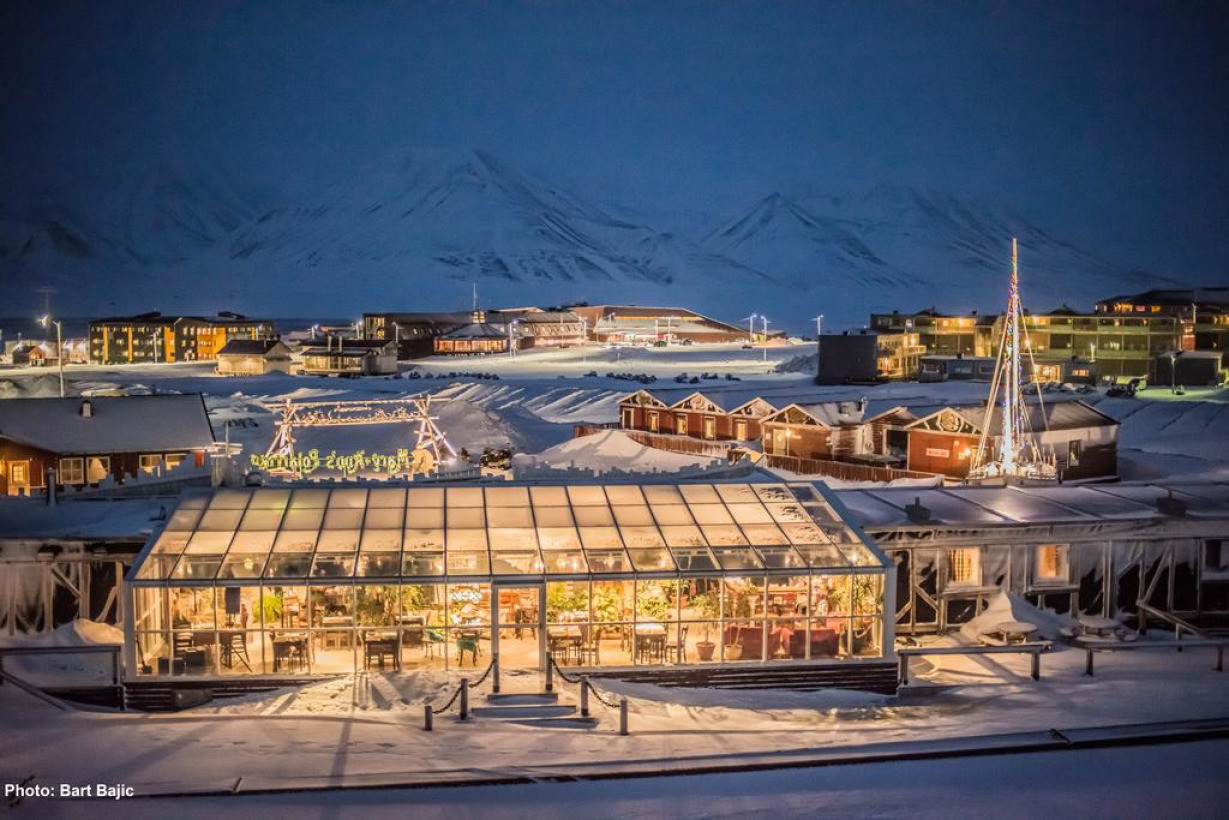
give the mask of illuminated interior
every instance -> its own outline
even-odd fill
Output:
[[[796,662],[883,657],[885,558],[876,545],[844,520],[830,494],[809,484],[740,484],[501,486],[319,487],[226,489],[186,495],[139,556],[127,580],[129,666],[145,675],[289,675],[484,667],[498,651],[502,669],[540,669],[549,650],[561,664],[591,667],[658,666],[679,664]]]

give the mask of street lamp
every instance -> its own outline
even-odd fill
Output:
[[[61,322],[57,320],[53,320],[49,315],[43,315],[38,322],[46,329],[50,324],[54,324],[57,336],[57,356],[59,375],[59,390],[61,398],[65,397],[65,387],[63,366],[62,329]]]
[[[768,325],[770,320],[765,315],[761,315],[760,318],[762,322],[764,340],[763,353],[763,361],[767,363],[768,335]]]

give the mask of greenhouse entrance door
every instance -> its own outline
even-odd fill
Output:
[[[497,583],[493,585],[491,622],[492,626],[491,641],[492,653],[499,653],[501,673],[538,672],[542,670],[545,657],[546,632],[545,625],[545,585],[506,585]]]

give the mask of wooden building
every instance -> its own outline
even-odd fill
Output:
[[[509,322],[491,323],[484,312],[478,310],[473,317],[473,321],[455,328],[439,336],[434,339],[434,352],[438,355],[488,355],[505,353],[528,346],[526,337],[521,333],[518,320],[514,319]]]
[[[133,316],[92,320],[89,326],[89,360],[96,364],[120,364],[214,360],[227,343],[234,339],[267,339],[274,337],[274,324],[268,320],[251,319],[234,313],[221,313],[213,317],[185,316],[172,317],[152,312]]]
[[[764,419],[764,452],[769,455],[822,460],[840,460],[870,452],[866,421],[867,403],[864,399],[858,402],[847,401],[806,404],[792,404],[775,412]]]
[[[229,342],[218,352],[216,372],[220,375],[237,376],[248,376],[261,375],[272,372],[292,373],[292,350],[279,339],[247,340],[236,339]]]
[[[1119,422],[1082,401],[1062,401],[1046,405],[1044,414],[1039,404],[1028,404],[1029,426],[1038,443],[1042,457],[1053,461],[1062,480],[1112,479],[1117,477],[1117,445]],[[956,479],[967,477],[981,437],[985,411],[985,405],[945,407],[902,426],[907,435],[907,469],[935,473]],[[1001,430],[1000,408],[996,406],[990,429]],[[997,436],[992,436],[986,446],[997,446]]]
[[[54,469],[57,486],[81,486],[98,484],[110,477],[119,483],[136,474],[158,474],[186,463],[203,468],[207,449],[215,442],[202,396],[196,394],[113,397],[24,399],[0,400],[0,494],[17,495],[46,489],[48,469]]]
[[[303,375],[352,377],[393,375],[397,373],[397,351],[395,342],[382,340],[335,339],[327,338],[325,347],[310,347],[303,350]]]
[[[669,405],[646,390],[639,390],[620,400],[620,428],[659,434],[670,434],[712,441],[728,441],[751,442],[760,440],[762,436],[762,421],[777,408],[759,397],[741,400],[728,410],[716,401],[699,391]]]

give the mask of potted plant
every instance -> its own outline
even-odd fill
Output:
[[[710,639],[710,632],[712,623],[719,615],[719,601],[716,595],[710,591],[692,597],[689,604],[696,609],[704,619],[702,630],[703,636],[702,640],[696,643],[697,655],[701,661],[712,661],[716,646]]]

